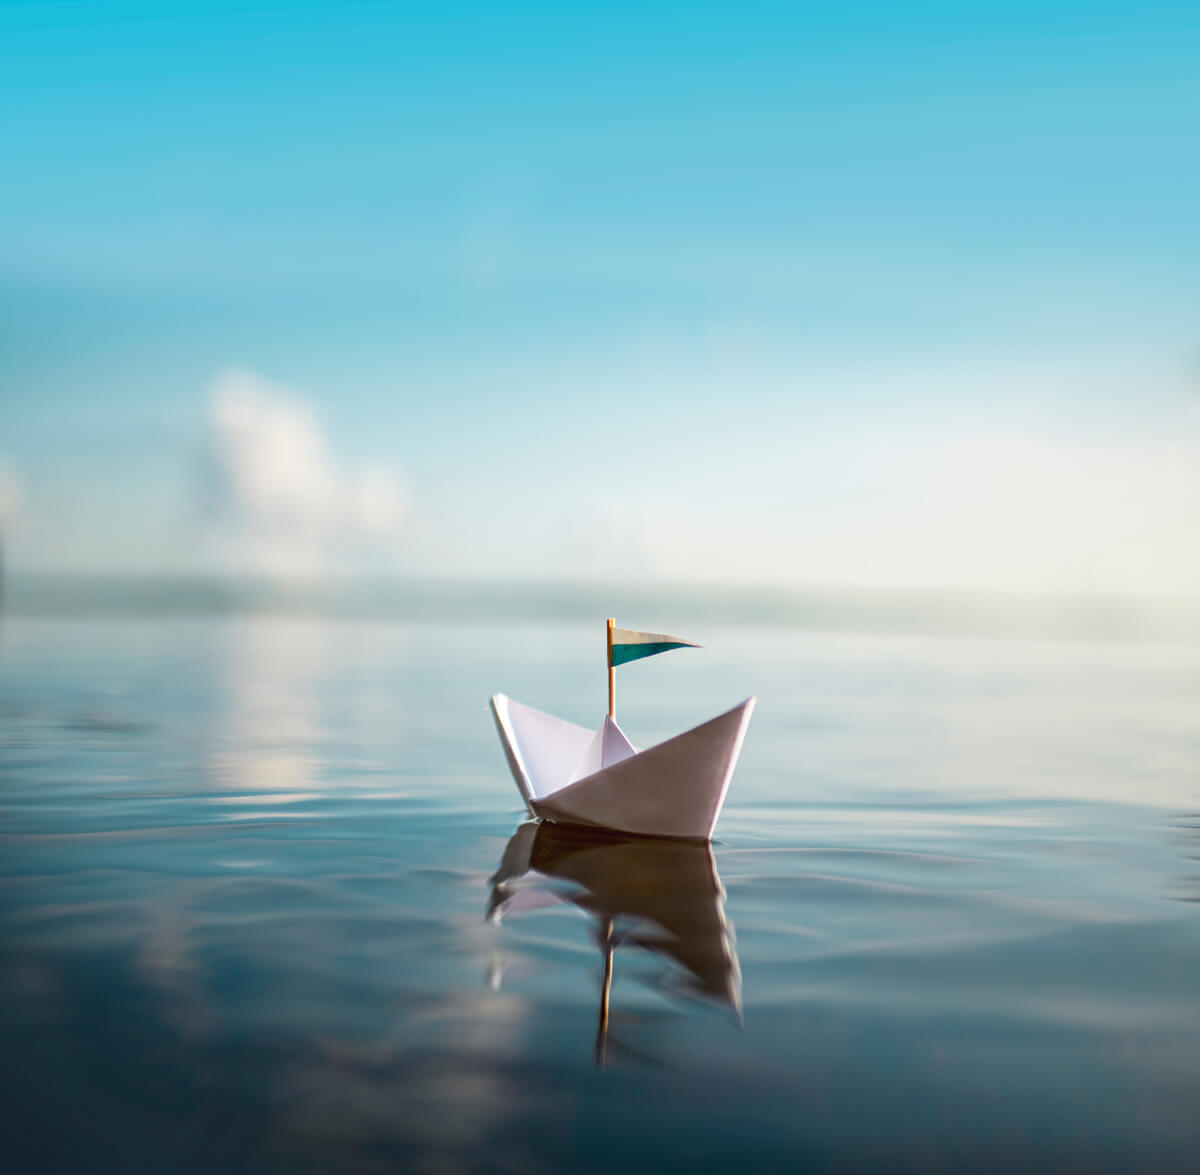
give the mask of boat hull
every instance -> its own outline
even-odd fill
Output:
[[[512,773],[531,813],[540,818],[562,824],[608,829],[636,835],[700,841],[710,841],[720,814],[754,705],[753,697],[724,714],[641,752],[629,748],[622,758],[574,779],[569,764],[596,742],[597,734],[496,694],[490,703]],[[599,733],[604,739],[625,739],[610,719]]]

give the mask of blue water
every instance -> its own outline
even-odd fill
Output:
[[[360,624],[263,616],[142,621],[14,620],[0,629],[0,1033],[6,1152],[16,1171],[964,1171],[1194,1171],[1200,1138],[1200,660],[1186,647],[840,636],[744,626],[690,633],[709,646],[621,669],[618,714],[633,742],[646,746],[756,693],[757,709],[710,858],[542,843],[539,868],[492,883],[523,815],[485,704],[495,690],[586,724],[599,722],[606,700],[600,625]],[[606,941],[613,947],[608,1021],[599,1033]],[[630,878],[660,878],[631,902]]]

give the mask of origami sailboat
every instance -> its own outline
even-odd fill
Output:
[[[558,823],[597,827],[639,835],[707,841],[712,837],[737,761],[755,700],[751,697],[730,711],[641,752],[632,746],[615,720],[615,666],[692,643],[678,638],[615,628],[608,620],[609,713],[599,730],[590,730],[497,694],[491,700],[491,707],[512,774],[532,815]]]
[[[730,1009],[741,1022],[741,977],[733,933],[724,913],[724,892],[709,845],[659,841],[544,823],[525,823],[514,832],[492,879],[487,920],[498,924],[504,916],[546,906],[546,899],[572,902],[595,920],[596,941],[605,956],[596,1044],[596,1061],[603,1067],[608,1043],[609,1007],[615,948],[624,945],[660,956],[672,966],[676,990],[710,1004]]]

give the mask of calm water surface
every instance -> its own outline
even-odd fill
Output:
[[[622,669],[618,712],[632,740],[646,746],[756,693],[760,700],[712,853],[569,841],[527,830],[485,703],[496,690],[591,725],[606,704],[601,628],[367,625],[261,618],[154,622],[9,622],[0,632],[0,1031],[7,1167],[20,1171],[676,1171],[919,1170],[1193,1171],[1200,1157],[1200,666],[1193,650],[1165,647],[837,637],[746,628],[692,633],[711,647]],[[606,957],[612,968],[607,1024],[600,1022]]]

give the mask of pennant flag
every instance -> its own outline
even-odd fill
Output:
[[[642,632],[613,627],[610,666],[615,666],[677,648],[686,647],[702,647],[692,642],[662,634]]]

